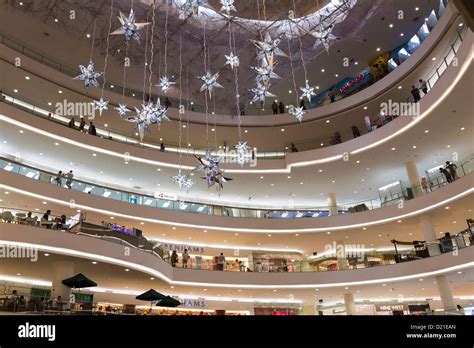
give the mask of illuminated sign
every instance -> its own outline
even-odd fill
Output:
[[[383,305],[376,305],[375,307],[377,312],[386,311],[404,311],[408,310],[408,308],[406,304],[385,304]]]
[[[187,249],[188,253],[198,253],[203,254],[205,251],[203,247],[195,246],[183,245],[179,244],[175,244],[163,243],[162,245],[169,250],[174,251],[180,252],[184,252],[185,249]]]

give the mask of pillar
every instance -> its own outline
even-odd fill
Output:
[[[68,302],[70,293],[70,288],[62,284],[62,280],[69,278],[74,276],[74,263],[69,261],[55,261],[52,265],[53,276],[52,287],[52,298],[54,299],[61,295],[63,301]]]
[[[427,245],[429,256],[433,256],[441,254],[439,244],[436,244],[437,240],[436,235],[431,219],[429,215],[422,215],[420,218],[420,223],[423,233],[425,241],[428,243],[428,247]]]
[[[354,297],[352,293],[345,293],[344,296],[344,301],[346,313],[346,315],[355,315],[356,313],[356,309],[355,304]]]
[[[302,314],[305,315],[316,315],[316,306],[315,304],[311,304],[309,305],[303,306],[303,309]]]
[[[424,193],[423,192],[420,185],[420,179],[418,174],[418,170],[414,161],[409,161],[405,163],[405,165],[407,174],[410,184],[411,187],[413,191],[414,197],[420,196]]]
[[[328,193],[327,196],[327,201],[329,209],[329,215],[332,216],[334,215],[335,217],[338,213],[337,203],[336,200],[335,193]]]
[[[440,275],[435,277],[436,279],[438,288],[440,295],[441,300],[443,305],[443,309],[446,311],[456,310],[456,308],[450,285],[446,275]]]
[[[349,263],[347,259],[347,256],[345,248],[346,246],[344,242],[345,241],[339,240],[337,241],[336,242],[336,249],[335,251],[339,270],[344,270],[349,269]]]

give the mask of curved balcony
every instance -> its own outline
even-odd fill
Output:
[[[402,192],[394,192],[391,201],[378,198],[378,209],[368,210],[367,208],[357,214],[354,206],[343,209],[339,208],[339,216],[328,216],[329,207],[307,210],[287,211],[233,208],[227,206],[207,205],[188,202],[168,200],[146,195],[140,195],[103,186],[99,186],[76,179],[64,186],[65,181],[57,183],[56,174],[7,160],[3,158],[0,162],[2,183],[1,187],[27,195],[32,195],[57,202],[64,205],[69,205],[72,198],[77,207],[110,215],[121,216],[137,220],[172,225],[246,232],[270,232],[283,233],[299,231],[304,232],[330,231],[377,224],[417,215],[474,192],[472,185],[473,160],[458,166],[458,175],[462,177],[449,185],[441,178],[435,178],[424,192],[430,192],[411,200]],[[398,208],[398,204],[404,200],[403,213]],[[303,217],[319,217],[316,219],[303,219]],[[186,214],[191,212],[196,214]]]
[[[236,163],[225,165],[228,172],[288,172],[293,167],[309,165],[328,162],[340,159],[344,153],[355,154],[377,146],[401,134],[419,122],[433,110],[450,92],[468,70],[472,60],[471,51],[473,39],[472,32],[465,30],[464,35],[465,43],[461,45],[463,38],[456,32],[455,42],[449,46],[448,52],[434,73],[432,80],[428,79],[431,88],[429,93],[420,102],[420,115],[414,118],[409,117],[385,118],[385,125],[380,129],[376,129],[362,136],[343,143],[328,147],[288,154],[284,151],[261,151],[257,149],[246,155],[247,163],[252,163],[254,159],[267,159],[264,163],[255,168],[242,169]],[[79,133],[59,126],[58,124],[68,125],[70,119],[53,113],[46,107],[40,107],[28,101],[26,97],[19,99],[8,94],[2,93],[2,100],[7,104],[0,104],[1,115],[0,120],[8,121],[13,118],[20,122],[16,124],[22,127],[29,127],[34,131],[53,137],[63,133],[78,146],[83,146],[85,138]],[[120,157],[125,153],[132,153],[132,149],[126,148],[129,144],[133,145],[135,156],[131,156],[133,160],[173,167],[179,167],[177,158],[169,154],[202,155],[207,151],[203,149],[182,148],[168,145],[162,150],[159,143],[138,140],[120,133],[98,128],[97,135],[103,140],[87,138],[87,142],[96,146],[95,151],[100,151],[101,147],[118,156],[117,149],[121,149]],[[213,151],[215,155],[231,158],[236,155],[222,151]],[[31,115],[39,116],[54,122],[47,124],[36,119],[31,119]],[[309,148],[320,147],[316,140],[311,140]],[[164,160],[156,161],[157,150],[165,153],[159,155]],[[127,146],[119,146],[111,144],[109,140],[115,141]],[[458,66],[454,67],[450,64],[456,56]],[[18,109],[27,111],[27,113],[17,112]],[[77,121],[74,127],[80,126]],[[462,64],[462,68],[457,67]]]
[[[471,247],[455,248],[456,253],[448,252],[440,255],[409,262],[404,262],[386,266],[331,272],[269,272],[265,273],[253,272],[218,272],[180,268],[173,268],[157,255],[134,248],[130,248],[129,253],[124,254],[122,245],[93,238],[89,238],[84,242],[87,237],[70,233],[59,233],[51,229],[43,229],[39,232],[37,227],[19,224],[9,224],[8,228],[1,228],[0,233],[0,245],[16,245],[33,248],[43,251],[89,259],[117,265],[137,270],[161,279],[169,284],[180,285],[221,287],[232,288],[293,288],[334,287],[383,283],[432,276],[458,270],[474,267],[474,254]]]
[[[418,64],[419,59],[424,58],[426,54],[438,41],[452,23],[453,19],[457,14],[452,6],[448,6],[443,13],[422,43],[420,50],[423,54],[416,54],[416,58],[410,58],[394,71],[389,74],[389,78],[384,78],[382,83],[375,83],[378,81],[371,81],[358,92],[347,97],[341,102],[333,104],[329,107],[323,105],[323,115],[332,115],[347,110],[355,105],[366,103],[358,98],[354,98],[355,94],[364,93],[362,100],[369,100],[374,96],[382,93],[390,86],[396,83],[405,74],[413,70]],[[77,69],[66,65],[29,48],[19,41],[0,34],[0,43],[9,48],[43,65],[49,69],[71,77],[77,76]],[[116,83],[109,83],[104,86],[105,90],[111,95],[111,100],[116,100],[123,95],[131,99],[135,99],[135,103],[141,100],[142,92],[123,87]],[[203,116],[197,114],[205,112],[205,106],[186,101],[187,109],[191,109],[193,114],[197,110],[196,115],[191,115],[192,122],[203,123]],[[246,106],[246,114],[260,115],[259,119],[262,121],[262,114],[270,119],[268,113],[262,112],[262,108],[250,106]],[[288,115],[284,115],[281,121],[277,121],[278,126],[296,122]],[[306,115],[306,120],[319,118],[321,113],[317,115]],[[172,100],[173,105],[178,105],[180,100]],[[275,124],[275,118],[272,114],[271,122]],[[310,105],[310,108],[317,108],[317,105]],[[255,118],[250,116],[243,117],[249,119]],[[258,124],[251,121],[249,124]],[[154,95],[155,99],[160,96]],[[439,13],[435,9],[434,13]],[[219,115],[220,120],[223,115]],[[48,77],[52,74],[46,74]],[[232,120],[232,124],[236,123]]]

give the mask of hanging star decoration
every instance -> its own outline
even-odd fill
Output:
[[[159,98],[154,106],[152,100],[146,105],[142,104],[141,110],[135,107],[136,116],[130,116],[125,120],[132,122],[136,124],[139,132],[140,138],[142,141],[144,136],[144,132],[149,129],[150,124],[160,124],[164,121],[170,121],[166,114],[167,109],[162,107]]]
[[[179,173],[171,178],[174,180],[175,184],[177,184],[180,190],[184,187],[187,191],[194,185],[194,183],[188,176],[184,175],[181,174],[181,169],[177,172]]]
[[[109,101],[105,100],[101,97],[99,101],[94,101],[94,105],[95,104],[94,110],[99,110],[99,113],[101,117],[103,111],[108,109],[107,104],[108,106]]]
[[[168,76],[163,76],[161,77],[160,78],[160,83],[155,86],[161,87],[162,92],[167,93],[172,85],[176,84],[176,82],[171,82]]]
[[[139,31],[144,27],[152,23],[150,22],[136,23],[135,14],[132,8],[128,17],[128,18],[119,10],[119,16],[117,17],[121,24],[121,27],[110,34],[111,35],[115,35],[124,34],[127,45],[131,39],[133,39],[140,43],[141,37]]]
[[[270,35],[267,31],[266,33],[264,41],[250,40],[259,50],[258,57],[256,58],[260,60],[265,59],[268,65],[272,68],[274,67],[274,56],[279,56],[288,57],[278,46],[280,44],[283,33],[277,39],[272,39]]]
[[[303,93],[300,98],[302,99],[305,97],[307,98],[309,102],[311,102],[311,98],[312,96],[316,96],[316,93],[314,92],[315,88],[309,86],[308,81],[306,81],[306,83],[305,87],[300,87],[300,89]]]
[[[266,99],[266,97],[276,97],[276,95],[275,95],[268,91],[268,90],[263,84],[257,83],[257,87],[255,87],[248,90],[252,94],[252,98],[251,102],[253,103],[257,101],[264,103]]]
[[[88,67],[82,66],[84,65],[79,65],[80,73],[79,75],[73,78],[73,79],[77,79],[83,81],[84,81],[84,85],[86,89],[90,87],[90,86],[94,86],[98,87],[98,83],[97,78],[101,76],[104,73],[94,71],[94,64],[91,60],[87,66]]]
[[[231,11],[237,11],[234,5],[234,0],[220,0],[220,3],[222,6],[220,11],[222,12],[226,11],[225,12],[229,15]]]
[[[212,157],[209,151],[207,151],[204,159],[198,156],[195,156],[199,163],[195,168],[194,171],[200,171],[204,173],[204,177],[201,178],[206,181],[208,188],[216,185],[219,195],[223,187],[223,184],[233,179],[229,177],[224,177],[224,170],[220,169],[220,159],[217,157]]]
[[[300,122],[301,122],[306,112],[304,111],[304,107],[293,107],[291,112],[289,113],[294,117]]]
[[[184,4],[181,7],[182,14],[186,16],[193,15],[199,15],[199,8],[201,5],[201,0],[185,0]],[[180,15],[181,19],[185,17]]]
[[[209,93],[210,96],[212,92],[215,88],[223,88],[223,86],[218,83],[217,80],[219,76],[219,72],[218,72],[213,75],[209,72],[207,72],[206,75],[201,76],[197,78],[204,82],[200,89],[201,92],[207,90]]]
[[[239,61],[239,57],[232,52],[228,55],[225,55],[226,59],[226,61],[225,65],[230,65],[233,70],[235,68],[233,67],[238,67],[240,62]]]
[[[309,32],[315,39],[314,48],[316,48],[319,44],[323,44],[323,45],[327,52],[329,49],[329,43],[331,40],[335,40],[337,38],[331,33],[332,31],[334,26],[332,24],[325,28],[323,28],[321,23],[319,30],[314,30]]]
[[[281,77],[275,73],[274,72],[268,65],[264,65],[259,67],[254,66],[250,66],[250,69],[254,71],[257,75],[256,76],[256,80],[257,82],[262,84],[266,87],[268,87],[271,78],[278,79]]]
[[[119,104],[119,106],[114,108],[118,113],[120,117],[122,117],[127,114],[125,113],[131,112],[130,108],[129,110],[126,104]]]
[[[248,146],[246,141],[242,140],[241,140],[233,147],[236,149],[237,155],[237,163],[241,165],[243,168],[243,164],[244,166],[246,160],[246,156],[249,152],[251,148],[252,147]]]

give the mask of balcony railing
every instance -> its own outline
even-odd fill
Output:
[[[312,218],[328,216],[333,208],[328,206],[318,207],[280,209],[250,208],[198,203],[188,201],[164,199],[141,193],[126,191],[81,180],[73,179],[69,182],[65,177],[58,178],[58,174],[33,167],[5,157],[0,157],[0,169],[21,175],[31,179],[89,194],[119,201],[151,207],[176,211],[208,215],[245,218],[263,218],[267,219],[278,218]],[[407,200],[413,198],[412,192],[417,191],[426,194],[449,184],[445,177],[439,174],[428,178],[425,188],[421,183],[416,187],[397,190],[387,189],[379,197],[361,201],[337,205],[337,214],[341,215],[376,209],[399,203],[402,200]],[[474,170],[474,160],[472,156],[467,160],[458,164],[456,171],[457,177],[464,177]]]

